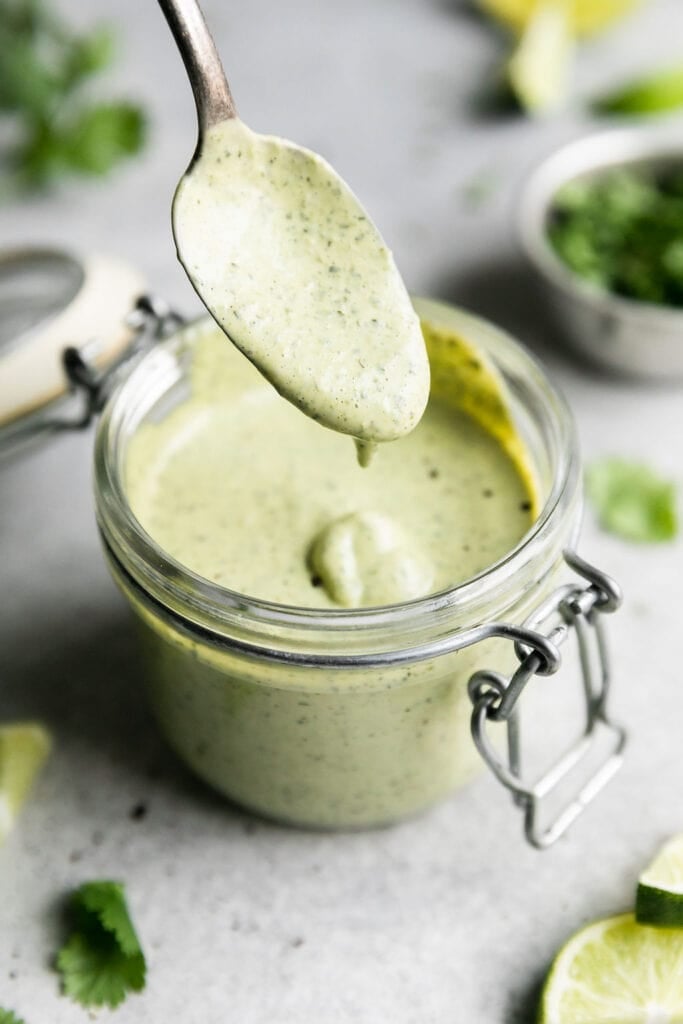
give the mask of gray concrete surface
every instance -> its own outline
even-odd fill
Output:
[[[628,601],[610,629],[615,666],[614,711],[632,730],[626,765],[598,803],[556,848],[541,855],[524,845],[517,813],[494,781],[485,776],[427,815],[388,830],[348,835],[307,834],[262,823],[226,805],[190,777],[161,743],[141,696],[136,658],[125,607],[107,574],[98,548],[90,489],[90,436],[64,437],[0,468],[0,718],[41,717],[55,730],[56,750],[18,827],[0,853],[0,1006],[12,1007],[31,1024],[77,1024],[89,1015],[60,996],[50,962],[59,936],[58,898],[85,878],[124,878],[149,961],[148,989],[116,1011],[119,1024],[154,1022],[268,1024],[519,1024],[532,1020],[537,989],[556,947],[582,922],[629,906],[638,871],[664,837],[683,827],[683,683],[680,666],[683,590],[681,542],[659,547],[630,547],[585,524],[582,551],[621,579]],[[478,113],[476,97],[502,54],[501,40],[455,0],[252,0],[241,3],[205,2],[243,117],[256,128],[288,136],[323,152],[357,190],[386,236],[412,290],[459,301],[508,327],[539,352],[574,407],[587,461],[606,451],[642,458],[681,481],[682,392],[619,384],[592,375],[563,356],[514,249],[512,223],[516,190],[527,168],[557,142],[586,130],[588,121],[575,112],[539,124]],[[112,85],[146,101],[153,120],[148,152],[105,184],[68,184],[54,196],[0,208],[0,242],[47,241],[122,255],[146,271],[151,287],[188,312],[198,307],[174,256],[168,220],[171,191],[194,145],[193,106],[179,61],[153,0],[103,0],[95,7],[68,0],[64,9],[83,24],[100,15],[121,20],[123,55]],[[583,49],[577,66],[577,96],[614,83],[635,71],[678,59],[683,13],[679,0],[653,0],[640,13]],[[491,183],[489,199],[476,210],[463,198],[469,184],[481,177]],[[139,802],[148,810],[141,821],[130,816]]]

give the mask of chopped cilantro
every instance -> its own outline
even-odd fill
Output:
[[[69,906],[72,929],[71,935],[57,956],[57,967],[61,975],[64,993],[86,1007],[106,1005],[113,1008],[120,1004],[129,992],[143,990],[145,982],[146,966],[145,959],[127,909],[123,887],[120,883],[109,881],[98,881],[85,884],[73,893]]]
[[[547,228],[549,239],[558,256],[577,274],[596,285],[619,295],[641,301],[683,307],[683,162],[657,168],[619,168],[569,183],[556,195]]]
[[[674,484],[661,478],[647,466],[617,458],[604,458],[589,467],[586,474],[587,494],[594,507],[600,524],[605,530],[629,540],[641,542],[659,542],[671,540],[677,533],[676,493]]]
[[[24,1024],[24,1021],[19,1018],[11,1011],[1,1008],[0,1009],[0,1024]]]

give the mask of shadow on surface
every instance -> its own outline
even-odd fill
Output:
[[[547,357],[550,353],[561,356],[563,360],[570,360],[564,352],[557,324],[548,309],[546,300],[533,275],[522,259],[511,254],[507,257],[481,263],[462,271],[449,274],[434,282],[431,290],[436,297],[463,307],[488,319],[507,330],[541,357]]]
[[[507,256],[473,265],[464,270],[446,274],[432,282],[430,293],[435,297],[462,307],[491,321],[508,332],[553,369],[558,369],[575,381],[587,380],[594,384],[607,384],[610,388],[635,393],[645,390],[667,392],[680,388],[680,381],[674,376],[669,380],[647,381],[600,364],[597,358],[594,362],[583,353],[572,349],[572,343],[557,312],[553,310],[550,293],[545,291],[525,261],[521,253],[517,256],[512,252]],[[597,334],[593,340],[597,353],[601,339]]]
[[[474,25],[481,26],[482,31],[487,31],[492,23],[490,17],[480,8],[475,0],[433,0],[436,8]]]
[[[509,999],[504,1018],[504,1024],[534,1024],[538,1019],[539,1008],[545,976],[537,976],[534,981],[522,989],[515,995]]]
[[[76,749],[86,765],[92,760],[93,771],[103,763],[115,765],[117,773],[124,772],[140,782],[151,781],[185,799],[190,799],[238,820],[251,821],[250,817],[193,776],[170,749],[159,732],[147,703],[134,630],[125,608],[111,613],[105,621],[94,621],[82,630],[70,625],[69,630],[43,627],[43,635],[50,638],[49,646],[38,641],[31,625],[5,639],[3,654],[13,670],[0,681],[3,720],[42,720],[53,732],[59,747],[68,753]]]
[[[467,28],[479,32],[490,50],[490,64],[466,92],[466,102],[460,110],[470,121],[505,122],[524,119],[525,113],[514,96],[506,80],[505,71],[506,62],[511,52],[514,36],[503,24],[487,13],[473,0],[434,0],[435,7],[442,12]]]

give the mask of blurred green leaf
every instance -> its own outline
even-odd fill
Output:
[[[666,112],[683,106],[683,66],[677,66],[636,81],[625,88],[610,94],[594,103],[594,109],[599,113],[629,115],[650,115]]]
[[[133,154],[141,148],[145,135],[145,120],[139,108],[127,103],[100,104],[83,110],[64,138],[65,148],[69,165],[78,171],[95,174],[104,174],[122,158]]]
[[[24,1024],[24,1022],[11,1011],[0,1008],[0,1024]]]
[[[604,458],[588,467],[586,474],[587,493],[603,529],[629,540],[640,542],[661,542],[673,539],[678,532],[675,485],[661,478],[650,468],[643,464],[630,462],[619,458]]]
[[[15,36],[0,23],[0,104],[0,111],[10,111],[27,115],[36,115],[48,109],[52,102],[55,90],[58,86],[58,80],[51,68],[44,63],[30,40]]]
[[[140,109],[128,103],[96,105],[83,109],[65,126],[55,129],[47,123],[39,125],[21,154],[19,166],[28,184],[41,185],[68,172],[97,175],[105,174],[122,159],[137,152],[143,146],[147,124]]]
[[[113,32],[109,27],[101,26],[91,32],[73,40],[66,60],[65,77],[65,83],[76,82],[83,78],[103,70],[111,64],[115,53],[115,41]]]
[[[26,187],[38,187],[71,172],[103,175],[122,159],[135,153],[143,146],[145,135],[145,117],[139,106],[126,102],[87,103],[83,97],[85,84],[111,64],[114,56],[114,37],[110,27],[98,26],[85,33],[73,33],[46,0],[0,0],[0,116],[12,121],[15,144],[0,154],[0,173],[4,173],[0,195],[12,193],[7,187],[7,167],[11,168],[17,182]]]

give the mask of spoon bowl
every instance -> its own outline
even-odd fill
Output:
[[[194,91],[199,121],[199,144],[189,168],[177,188],[173,205],[173,229],[179,258],[199,296],[227,335],[286,399],[323,425],[369,443],[392,440],[412,430],[425,410],[429,389],[429,364],[419,322],[389,249],[353,192],[322,157],[285,139],[253,133],[239,118],[217,52],[195,0],[160,0],[183,56]]]

